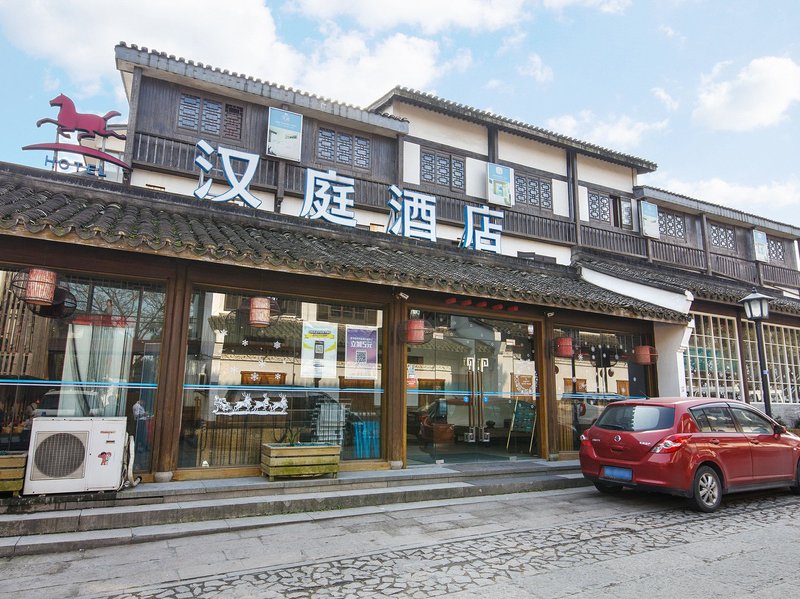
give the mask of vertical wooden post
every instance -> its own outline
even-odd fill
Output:
[[[187,347],[188,323],[188,313],[191,296],[191,286],[188,279],[188,268],[184,265],[176,265],[175,274],[168,282],[165,322],[171,323],[169,330],[164,331],[159,372],[158,408],[156,415],[156,425],[157,435],[154,460],[154,471],[159,472],[174,472],[177,465],[178,441],[181,423],[183,386]]]
[[[386,458],[390,461],[402,461],[405,467],[406,461],[406,396],[405,392],[406,346],[399,334],[400,323],[405,319],[406,302],[394,296],[387,306],[384,322],[385,354],[386,373],[384,397],[384,406],[385,418],[384,423],[386,434]]]

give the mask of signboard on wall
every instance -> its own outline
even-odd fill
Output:
[[[351,379],[368,379],[373,380],[377,379],[378,341],[378,327],[370,327],[346,325],[345,377]]]
[[[269,111],[267,146],[267,155],[299,162],[301,160],[303,115],[276,108],[270,106]]]
[[[643,201],[639,201],[640,211],[641,231],[644,236],[658,239],[660,237],[658,213],[658,206],[649,202]]]
[[[488,202],[492,204],[500,205],[511,208],[514,204],[513,171],[510,167],[489,163],[487,166],[487,180]]]
[[[312,378],[331,378],[336,377],[337,357],[337,346],[338,326],[334,323],[306,321],[303,325],[303,331],[301,361],[301,376]]]
[[[762,262],[769,262],[769,251],[767,237],[765,232],[757,230],[753,230],[753,240],[756,260]]]

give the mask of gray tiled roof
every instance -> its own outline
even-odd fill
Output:
[[[678,292],[690,291],[696,299],[719,302],[738,306],[739,300],[754,290],[752,285],[702,273],[686,271],[663,265],[654,265],[643,262],[621,259],[585,251],[575,256],[574,262],[578,265],[619,278]],[[761,287],[760,291],[774,298],[770,303],[771,310],[789,314],[800,315],[800,300],[780,296],[776,296],[776,290]]]
[[[347,229],[294,217],[209,202],[200,203],[192,198],[44,171],[0,163],[0,234],[47,239],[163,255],[355,281],[553,307],[561,307],[613,315],[676,322],[686,321],[686,315],[610,291],[582,281],[573,267],[537,264],[524,259],[499,256],[399,238],[387,234]]]

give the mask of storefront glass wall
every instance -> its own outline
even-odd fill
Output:
[[[437,461],[454,462],[500,459],[507,460],[509,456],[528,457],[538,455],[537,423],[539,390],[534,350],[535,325],[435,312],[423,312],[415,316],[425,322],[425,337],[408,346],[406,403],[407,409],[407,462],[411,465]]]
[[[343,461],[381,458],[382,372],[382,311],[373,307],[311,302],[295,298],[195,289],[192,298],[179,447],[179,468],[259,465],[262,443],[325,442],[341,444]]]
[[[684,355],[687,391],[688,396],[699,397],[717,397],[729,399],[743,400],[742,387],[742,376],[739,358],[738,338],[735,319],[708,314],[692,313],[695,325],[687,351]]]
[[[28,449],[32,422],[34,417],[102,417],[125,416],[129,418],[128,431],[136,437],[137,453],[134,467],[142,472],[150,469],[160,352],[164,321],[165,293],[162,287],[107,279],[76,277],[57,273],[58,292],[55,296],[55,304],[44,306],[23,301],[15,291],[13,270],[0,270],[0,418],[2,422],[0,449]]]
[[[609,332],[599,332],[565,328],[554,330],[555,336],[552,343],[555,366],[555,376],[557,397],[558,425],[556,440],[558,451],[574,451],[580,448],[580,436],[600,414],[604,407],[613,401],[647,396],[647,367],[652,359],[647,353],[639,353],[636,348],[645,348],[643,336]]]
[[[793,403],[800,403],[800,329],[793,327],[763,323],[765,351],[770,387],[770,399],[772,404]],[[745,360],[748,376],[750,401],[761,402],[763,394],[756,344],[755,323],[743,320],[743,331],[745,354]],[[796,417],[786,422],[790,427],[795,425]]]

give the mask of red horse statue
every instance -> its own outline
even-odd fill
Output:
[[[83,138],[99,136],[106,138],[110,136],[124,140],[126,136],[107,128],[107,122],[110,118],[121,115],[116,111],[110,111],[103,116],[77,113],[73,101],[63,94],[61,94],[50,101],[50,105],[60,107],[57,119],[44,118],[37,121],[37,128],[45,123],[51,123],[57,125],[57,133],[69,139],[69,132],[79,132],[76,139],[79,143]]]

